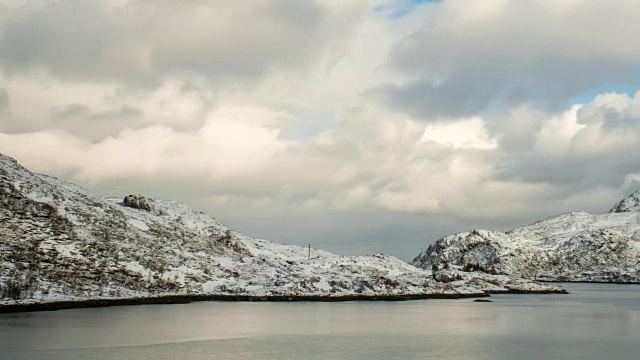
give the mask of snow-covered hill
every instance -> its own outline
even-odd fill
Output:
[[[569,213],[552,217],[527,226],[517,228],[507,232],[476,230],[450,235],[436,241],[414,259],[412,265],[426,269],[441,268],[445,266],[463,269],[478,269],[493,273],[529,278],[558,281],[622,282],[635,283],[640,282],[640,192],[636,192],[615,205],[609,213],[596,215],[583,212]]]
[[[317,295],[321,296],[439,294],[482,294],[486,291],[550,291],[558,290],[533,282],[492,275],[469,278],[454,274],[447,278],[435,279],[431,271],[417,268],[390,256],[341,256],[313,248],[310,259],[307,247],[280,244],[250,238],[229,229],[208,215],[194,211],[180,203],[131,195],[123,199],[106,199],[93,195],[76,185],[51,177],[32,173],[19,165],[15,160],[0,154],[0,304],[24,303],[45,301],[160,296],[174,294],[208,294],[262,296]]]

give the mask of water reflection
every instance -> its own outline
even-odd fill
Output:
[[[635,358],[637,335],[640,331],[640,286],[566,284],[572,295],[495,296],[492,303],[475,303],[469,300],[433,300],[402,302],[302,303],[198,303],[183,305],[155,305],[71,310],[22,314],[0,315],[0,359],[163,359],[186,358],[192,359],[321,358],[387,359],[391,358],[520,359],[560,358],[568,359]]]

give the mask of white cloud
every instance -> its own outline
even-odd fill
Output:
[[[456,148],[466,147],[467,148],[493,148],[497,146],[494,140],[489,137],[485,128],[485,122],[479,117],[463,119],[456,122],[448,123],[438,123],[426,125],[424,133],[422,137],[422,141],[433,141],[445,145],[450,145]]]
[[[534,149],[536,153],[549,158],[558,158],[564,155],[568,150],[574,137],[584,126],[577,122],[577,112],[583,105],[574,105],[568,110],[558,115],[551,116],[551,118],[543,124],[535,141]]]
[[[300,241],[307,235],[317,240],[339,242],[373,241],[365,229],[394,228],[393,237],[429,240],[432,228],[442,234],[479,223],[505,227],[562,211],[604,209],[638,184],[640,125],[640,99],[614,91],[617,86],[640,88],[635,25],[639,20],[634,2],[546,1],[443,1],[418,7],[409,15],[394,19],[373,9],[379,2],[322,1],[303,3],[269,0],[252,5],[213,1],[186,3],[134,1],[79,5],[73,13],[68,2],[55,9],[49,2],[0,15],[0,79],[10,105],[0,109],[0,150],[35,170],[127,192],[141,192],[160,197],[180,199],[254,231],[253,235]],[[576,95],[606,87],[614,88],[584,104],[569,104]],[[411,252],[423,243],[390,244]]]

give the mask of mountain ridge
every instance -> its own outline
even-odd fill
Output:
[[[168,200],[151,199],[140,195],[130,195],[121,200],[96,196],[77,185],[52,177],[33,173],[19,165],[15,159],[0,154],[0,296],[0,311],[6,305],[77,301],[208,295],[233,298],[296,297],[399,297],[483,296],[493,292],[562,292],[559,288],[500,275],[472,276],[454,274],[452,278],[437,279],[430,270],[419,269],[391,256],[380,255],[362,256],[341,256],[322,250],[303,247],[250,238],[232,230],[206,214],[189,209],[185,204]]]
[[[449,266],[464,268],[473,267],[507,275],[551,281],[576,281],[630,283],[640,283],[640,191],[636,191],[614,205],[608,213],[600,214],[592,214],[585,212],[573,212],[552,216],[542,220],[504,232],[477,230],[457,233],[443,237],[432,244],[411,262],[415,266],[423,268],[442,267],[445,263]]]

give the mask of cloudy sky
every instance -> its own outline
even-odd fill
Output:
[[[182,201],[249,235],[287,243],[308,244],[344,254],[386,253],[408,260],[439,236],[472,228],[504,230],[555,214],[571,211],[605,212],[612,204],[640,187],[640,6],[637,0],[426,0],[341,0],[169,1],[133,0],[87,1],[0,1],[0,150],[33,170],[69,179],[101,195],[123,196],[131,192]]]

